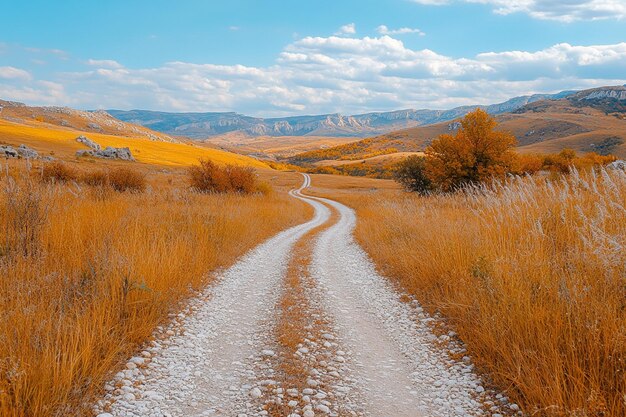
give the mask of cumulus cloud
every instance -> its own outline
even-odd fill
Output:
[[[0,79],[4,79],[11,80],[11,79],[18,80],[29,80],[32,78],[29,72],[22,69],[17,68],[9,66],[0,67]]]
[[[392,35],[413,34],[417,34],[424,37],[425,33],[417,28],[413,28],[403,27],[396,29],[390,29],[385,25],[379,25],[376,30],[379,34],[386,35]]]
[[[97,67],[110,68],[115,69],[124,67],[121,64],[114,60],[101,60],[89,59],[87,62],[88,65]]]
[[[534,18],[546,20],[554,20],[566,22],[581,20],[624,19],[626,16],[626,2],[623,0],[412,0],[413,2],[426,5],[442,5],[451,4],[455,2],[476,3],[491,5],[495,13],[505,15],[516,13],[525,13]]]
[[[262,116],[333,112],[352,113],[405,108],[448,108],[460,105],[495,103],[517,95],[610,85],[623,84],[626,71],[626,43],[581,46],[562,43],[537,51],[488,52],[460,58],[448,56],[429,49],[411,49],[399,40],[386,35],[375,37],[352,38],[343,36],[307,37],[297,40],[286,46],[272,65],[264,67],[170,62],[157,67],[132,69],[104,60],[92,62],[92,67],[58,75],[47,84],[23,77],[0,80],[0,96],[34,103],[55,104],[70,104],[85,108],[140,108],[175,111],[233,111]]]
[[[335,35],[339,36],[340,35],[352,35],[356,34],[356,27],[355,23],[350,23],[345,25],[341,26],[337,32],[335,32]]]

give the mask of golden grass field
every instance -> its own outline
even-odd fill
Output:
[[[313,175],[313,193],[335,198],[356,209],[358,217],[356,238],[378,265],[382,273],[418,299],[429,311],[440,313],[465,343],[476,365],[529,414],[535,416],[601,416],[620,417],[626,415],[626,287],[623,280],[626,275],[626,175],[620,171],[574,174],[554,182],[539,178],[519,179],[497,187],[494,191],[478,190],[462,194],[421,197],[400,191],[389,181]]]
[[[119,193],[111,190],[72,183],[58,184],[41,182],[37,167],[28,173],[24,162],[18,161],[8,167],[3,165],[0,176],[0,356],[0,414],[9,417],[90,415],[89,405],[111,373],[119,369],[125,358],[151,337],[156,326],[167,321],[169,313],[179,310],[184,300],[212,280],[214,271],[229,265],[254,246],[274,234],[311,216],[311,207],[287,196],[284,190],[300,184],[300,174],[264,171],[262,177],[273,180],[275,192],[266,195],[198,194],[188,190],[184,171],[162,172],[148,171],[148,190],[143,194]],[[75,164],[80,170],[85,164]]]

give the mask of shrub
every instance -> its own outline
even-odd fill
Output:
[[[96,187],[100,187],[109,186],[109,176],[108,172],[104,171],[89,171],[91,172],[84,173],[81,178],[81,182],[82,182],[88,185]]]
[[[230,188],[234,191],[242,193],[253,193],[256,189],[256,175],[254,169],[250,167],[244,167],[229,165],[225,167],[225,169],[230,184]]]
[[[94,171],[83,174],[81,179],[84,184],[96,187],[110,187],[116,191],[121,192],[127,191],[136,192],[143,192],[146,187],[146,182],[145,177],[143,174],[131,169],[125,168],[117,168],[110,171]]]
[[[227,192],[252,193],[259,190],[255,170],[249,167],[242,167],[231,165],[227,165],[222,167],[209,160],[200,160],[199,165],[193,166],[189,169],[188,174],[191,187],[200,192],[208,192],[223,193]]]
[[[544,164],[545,156],[540,154],[518,154],[514,165],[515,167],[513,171],[517,174],[533,174],[544,169]]]
[[[432,188],[432,182],[428,177],[425,169],[426,165],[425,157],[417,156],[413,155],[400,162],[394,174],[394,179],[398,182],[408,191],[412,191],[421,194],[427,194]]]
[[[110,186],[115,190],[121,192],[127,191],[136,192],[143,192],[146,187],[146,182],[145,175],[132,169],[124,168],[118,168],[109,172],[108,178]]]
[[[76,181],[78,178],[78,174],[76,170],[59,161],[53,161],[55,162],[48,163],[43,166],[41,174],[43,180],[49,182],[63,182]]]
[[[198,165],[193,166],[188,169],[188,174],[191,187],[200,192],[228,192],[230,187],[226,171],[210,160],[200,160]]]
[[[256,191],[263,195],[268,195],[273,193],[273,189],[271,185],[269,183],[262,181],[264,182],[259,182],[256,187]]]

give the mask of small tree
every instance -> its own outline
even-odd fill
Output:
[[[514,160],[514,154],[512,149],[516,142],[515,137],[508,133],[495,130],[497,123],[494,118],[480,108],[464,116],[461,122],[461,127],[454,135],[444,134],[435,139],[425,152],[427,156],[425,168],[428,176],[435,186],[445,191],[451,191],[466,184],[480,182],[495,177],[504,177],[506,173],[511,171]]]
[[[432,184],[426,173],[426,157],[413,155],[408,157],[398,164],[396,171],[394,173],[394,179],[403,186],[405,190],[419,193],[420,194],[427,194],[432,188]]]

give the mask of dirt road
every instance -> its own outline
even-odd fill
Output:
[[[289,401],[289,416],[341,415],[410,417],[417,416],[474,416],[498,414],[497,405],[486,413],[484,403],[490,403],[468,357],[458,361],[451,359],[450,351],[463,356],[463,348],[449,335],[434,336],[428,323],[434,320],[427,316],[416,302],[404,302],[397,291],[378,273],[368,257],[351,237],[356,219],[351,209],[335,201],[305,196],[302,191],[311,184],[311,177],[304,175],[303,186],[290,194],[310,204],[315,210],[314,219],[283,232],[256,248],[225,272],[198,297],[191,302],[189,311],[180,314],[167,330],[140,355],[130,359],[125,370],[117,374],[106,387],[108,393],[97,408],[102,416],[254,416],[269,415],[262,400],[270,394],[276,397],[275,401]],[[308,273],[315,283],[315,304],[330,321],[331,331],[323,337],[329,340],[310,341],[314,345],[333,346],[334,357],[311,357],[309,363],[317,364],[311,370],[313,376],[321,374],[317,368],[327,367],[336,378],[335,383],[321,389],[313,379],[307,389],[281,388],[280,373],[272,373],[274,379],[268,382],[263,358],[276,358],[275,343],[271,336],[279,310],[278,300],[284,289],[284,279],[294,246],[303,236],[314,239]],[[306,234],[325,223],[327,228],[312,237]],[[298,355],[314,355],[307,349],[299,349]],[[337,213],[334,224],[329,224],[332,210]]]

